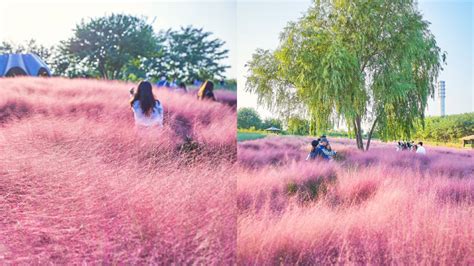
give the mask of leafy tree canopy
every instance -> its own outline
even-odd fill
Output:
[[[21,45],[6,42],[0,43],[0,53],[36,53],[50,66],[53,75],[72,77],[98,77],[113,79],[131,80],[135,81],[148,78],[159,79],[165,75],[170,81],[175,79],[190,83],[197,79],[202,81],[207,79],[219,81],[224,79],[227,87],[237,89],[235,80],[225,80],[224,73],[228,67],[220,61],[228,57],[228,50],[223,48],[225,42],[212,37],[212,33],[205,31],[201,28],[183,27],[178,30],[169,29],[158,33],[154,33],[152,25],[147,23],[146,19],[122,14],[111,14],[113,15],[96,18],[77,24],[72,37],[50,48],[37,44],[35,40],[31,40]]]
[[[474,135],[474,113],[463,113],[465,114],[450,115],[443,117],[429,117],[425,119],[425,123],[423,125],[421,121],[416,125],[414,137],[417,139],[440,142],[459,142],[460,138],[467,136]]]
[[[397,138],[410,135],[418,118],[423,120],[428,97],[433,95],[436,79],[446,56],[437,45],[435,38],[429,29],[429,23],[423,19],[414,0],[396,0],[392,1],[378,0],[365,1],[359,0],[317,0],[301,19],[296,22],[290,22],[281,34],[280,45],[275,51],[257,50],[248,64],[249,74],[246,85],[246,90],[258,94],[259,102],[276,111],[287,116],[294,114],[302,114],[309,119],[312,134],[328,129],[336,119],[344,119],[351,130],[355,132],[358,148],[365,149],[362,137],[362,125],[364,121],[372,123],[367,144],[368,149],[373,131],[377,127],[380,137],[384,139]]]
[[[271,127],[275,127],[279,129],[282,129],[282,121],[278,119],[274,118],[268,118],[264,120],[261,125],[261,129],[263,129],[263,130]]]
[[[253,127],[256,129],[260,128],[262,122],[260,117],[258,113],[252,108],[240,108],[237,113],[237,124],[238,128],[247,129]]]
[[[296,135],[308,135],[309,133],[309,124],[307,120],[301,118],[294,116],[296,117],[290,117],[288,120],[288,133]]]
[[[211,38],[212,33],[204,31],[202,28],[195,28],[191,26],[181,27],[179,31],[170,29],[160,34],[164,46],[163,57],[151,58],[150,63],[151,69],[158,70],[152,75],[156,77],[163,75],[171,80],[175,79],[192,83],[195,79],[200,80],[209,80],[222,79],[225,71],[229,66],[223,65],[220,60],[227,58],[228,50],[223,48],[225,42],[218,39]]]
[[[63,51],[76,58],[90,68],[96,69],[103,78],[114,79],[122,78],[127,66],[133,63],[132,61],[141,57],[149,57],[160,56],[160,50],[161,46],[160,41],[155,34],[151,25],[147,23],[144,19],[132,16],[120,14],[111,14],[113,15],[92,19],[87,22],[83,21],[76,26],[73,37],[64,42]]]

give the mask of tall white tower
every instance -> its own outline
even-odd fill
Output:
[[[438,84],[438,95],[440,103],[440,114],[441,116],[445,116],[445,100],[446,96],[445,89],[445,81],[439,81]]]

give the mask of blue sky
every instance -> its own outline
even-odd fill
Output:
[[[474,51],[473,44],[473,1],[448,1],[419,1],[419,9],[424,15],[424,19],[431,22],[430,28],[436,37],[439,47],[448,53],[446,65],[439,78],[446,81],[446,114],[453,114],[474,111],[473,58]],[[256,107],[260,114],[265,117],[273,115],[270,112],[258,106],[255,95],[244,92],[244,87],[246,71],[244,65],[251,57],[256,48],[274,49],[278,46],[279,34],[288,21],[296,21],[310,5],[311,1],[240,1],[237,7],[237,16],[238,20],[237,27],[238,67],[239,76],[238,81],[239,92],[238,97],[238,107]],[[439,115],[439,104],[436,99],[429,101],[427,115]]]

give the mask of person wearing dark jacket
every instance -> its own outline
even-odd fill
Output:
[[[320,157],[326,160],[328,160],[332,159],[335,154],[336,156],[336,152],[331,149],[329,143],[329,142],[325,136],[322,136],[320,139],[312,141],[312,145],[313,147],[309,155],[308,155],[306,160],[313,159]]]
[[[319,138],[316,140],[314,140],[311,142],[312,148],[310,152],[306,158],[306,160],[312,159],[310,160],[312,160],[316,158],[316,151],[318,147],[320,139]]]
[[[326,137],[322,137],[319,145],[317,150],[316,148],[316,157],[318,157],[318,156],[326,160],[331,160],[336,154],[337,153],[330,148],[329,142]]]

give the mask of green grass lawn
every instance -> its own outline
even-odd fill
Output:
[[[266,136],[265,134],[253,132],[237,132],[237,140],[240,141],[252,140],[256,139],[265,138]]]

